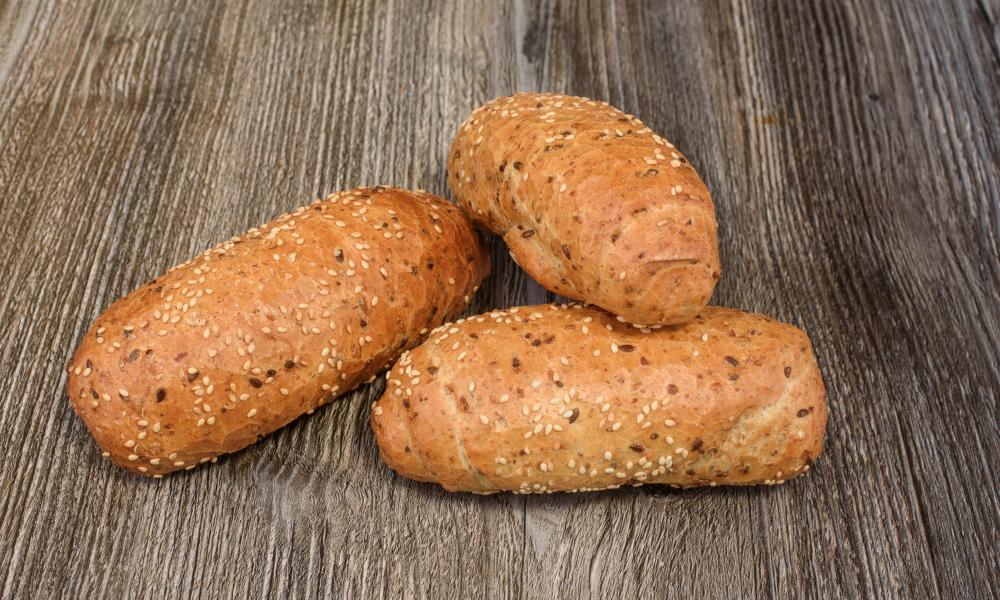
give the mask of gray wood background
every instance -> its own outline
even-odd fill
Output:
[[[0,545],[0,597],[133,598],[318,597],[583,598],[998,597],[1000,327],[1000,6],[993,0],[743,0],[632,2],[233,2],[0,0]],[[550,90],[602,98],[638,115],[684,150],[714,192],[725,272],[714,302],[764,312],[806,328],[814,340],[833,405],[825,455],[809,475],[777,488],[678,490],[646,488],[596,494],[531,497],[454,495],[400,479],[378,461],[366,405],[382,388],[376,384],[211,467],[153,482],[116,470],[103,460],[63,395],[63,365],[91,320],[114,298],[210,245],[318,196],[363,184],[397,184],[446,193],[445,157],[453,130],[475,105],[515,90]],[[476,310],[547,300],[492,239],[496,273],[476,302]]]

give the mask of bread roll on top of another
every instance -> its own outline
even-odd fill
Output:
[[[459,128],[449,153],[448,176],[452,193],[476,223],[503,237],[515,261],[550,292],[591,303],[638,324],[673,324],[688,321],[708,303],[720,274],[715,210],[707,188],[684,156],[672,144],[634,117],[597,100],[553,94],[521,93],[495,100],[475,110]]]
[[[489,270],[489,257],[471,224],[460,210],[430,193],[378,187],[339,192],[223,243],[128,294],[99,315],[70,362],[67,390],[73,406],[108,458],[121,467],[156,477],[181,469],[187,469],[243,447],[371,379],[435,327],[462,312]]]

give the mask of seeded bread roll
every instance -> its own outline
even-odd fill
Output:
[[[715,211],[707,188],[685,158],[670,144],[637,119],[603,103],[576,97],[547,94],[520,94],[495,100],[476,110],[460,129],[453,142],[449,160],[449,184],[458,202],[477,223],[504,237],[513,257],[534,279],[554,293],[598,305],[634,323],[665,324],[686,322],[708,303],[720,274]]]
[[[807,470],[821,452],[827,416],[824,387],[810,343],[803,331],[758,315],[709,306],[687,324],[651,330],[624,324],[601,310],[575,305],[543,305],[493,312],[440,327],[422,345],[404,354],[388,375],[387,392],[373,405],[372,423],[384,462],[406,478],[441,483],[448,491],[538,493],[608,489],[623,485],[668,484],[681,487],[780,483]]]
[[[405,349],[418,343],[427,331],[462,312],[489,269],[488,255],[468,220],[457,208],[429,193],[379,187],[339,193],[293,212],[213,248],[118,300],[99,316],[70,362],[67,388],[72,404],[104,451],[104,455],[122,467],[155,477],[180,469],[186,469],[240,449],[375,376]]]

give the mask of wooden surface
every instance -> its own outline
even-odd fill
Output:
[[[994,0],[547,2],[349,2],[0,1],[0,498],[0,598],[444,597],[459,598],[814,597],[993,598],[998,596],[1000,328],[1000,8]],[[452,133],[474,105],[515,90],[560,91],[604,99],[638,115],[684,150],[711,188],[718,208],[724,273],[714,302],[759,311],[799,325],[811,333],[826,379],[832,408],[825,455],[809,475],[777,488],[687,490],[644,488],[597,494],[532,497],[452,495],[398,478],[378,461],[366,407],[382,386],[370,387],[213,466],[155,482],[129,475],[104,462],[63,395],[64,365],[86,327],[112,299],[210,245],[318,196],[362,184],[390,183],[446,193],[445,158]],[[495,275],[475,302],[478,309],[542,301],[549,296],[514,266],[494,238]]]

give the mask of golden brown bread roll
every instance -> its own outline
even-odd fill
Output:
[[[492,312],[440,327],[420,346],[404,354],[388,375],[387,391],[372,407],[372,423],[384,462],[407,478],[439,483],[450,491],[535,493],[591,490],[643,484],[702,485],[780,483],[807,470],[821,452],[827,415],[824,387],[810,343],[803,331],[759,315],[709,306],[687,324],[652,330],[624,324],[602,310],[576,305],[542,305]]]
[[[380,187],[342,192],[302,208],[211,249],[120,299],[99,316],[70,362],[67,388],[72,404],[108,457],[121,467],[155,476],[195,465],[239,449],[373,377],[440,323],[461,313],[489,269],[488,257],[470,222],[458,209],[432,194]]]
[[[449,184],[459,203],[479,224],[504,237],[516,262],[551,292],[598,305],[634,323],[655,324],[681,323],[691,319],[709,300],[720,274],[715,211],[708,190],[690,164],[672,145],[635,118],[603,103],[576,97],[547,94],[520,94],[499,98],[478,109],[460,127],[449,154]]]

